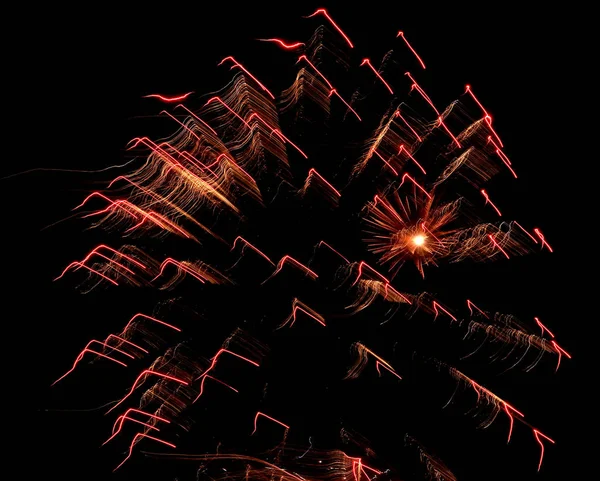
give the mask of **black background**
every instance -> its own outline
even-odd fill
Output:
[[[527,414],[529,420],[558,442],[547,449],[542,472],[535,474],[540,449],[527,428],[517,425],[510,445],[505,444],[507,423],[502,414],[490,429],[481,431],[465,413],[475,402],[466,393],[451,412],[441,410],[454,386],[440,375],[427,375],[417,387],[421,394],[386,383],[383,391],[370,395],[375,375],[350,388],[323,380],[294,377],[285,369],[273,367],[271,372],[282,393],[307,385],[314,391],[295,395],[286,405],[267,404],[276,417],[290,419],[295,444],[306,443],[310,435],[325,448],[331,435],[343,425],[366,434],[387,464],[393,467],[406,428],[436,452],[461,479],[575,479],[578,468],[579,436],[584,431],[575,414],[580,408],[579,318],[573,307],[579,289],[573,251],[574,208],[581,172],[571,150],[577,129],[571,93],[578,63],[576,42],[565,34],[575,29],[571,15],[558,11],[526,12],[516,8],[416,5],[370,4],[328,8],[364,55],[377,59],[390,49],[397,31],[402,28],[428,65],[429,86],[440,102],[453,100],[469,82],[492,114],[520,178],[497,199],[507,212],[541,227],[556,252],[519,259],[501,266],[495,264],[431,275],[432,291],[461,300],[475,292],[492,308],[545,320],[574,359],[564,363],[556,375],[550,356],[530,374],[518,369],[498,377],[499,368],[480,379]],[[32,168],[95,169],[124,162],[124,144],[148,125],[140,116],[160,109],[140,97],[152,93],[176,94],[193,90],[200,93],[221,87],[231,74],[215,64],[228,54],[252,64],[252,70],[266,83],[278,82],[277,64],[282,55],[253,40],[260,37],[306,38],[319,22],[300,18],[315,11],[313,5],[220,5],[209,7],[166,5],[152,11],[148,6],[134,13],[110,9],[36,12],[35,33],[28,69],[36,88],[27,96],[34,101],[23,128],[28,139],[16,161],[4,164],[6,176]],[[98,448],[110,426],[100,411],[81,411],[115,398],[132,380],[107,370],[119,387],[104,391],[114,381],[110,377],[99,382],[80,373],[54,389],[48,388],[88,340],[116,330],[133,313],[153,306],[147,292],[104,291],[83,296],[75,291],[75,281],[51,282],[64,265],[88,252],[100,234],[82,232],[86,224],[72,220],[50,229],[40,229],[68,215],[70,209],[99,184],[94,174],[35,172],[2,180],[6,209],[5,225],[12,225],[8,250],[8,303],[14,305],[9,318],[20,327],[10,341],[31,389],[33,432],[23,448],[36,460],[21,469],[56,479],[115,479],[150,476],[154,479],[174,479],[179,470],[173,461],[157,463],[138,454],[114,476],[109,473],[122,457],[126,443],[105,453]],[[281,350],[292,359],[302,355],[312,338],[309,331],[283,337]],[[224,422],[224,432],[243,431],[238,422],[248,422],[257,408],[249,405]],[[188,452],[209,452],[210,442],[195,445],[197,433],[184,442]],[[226,318],[210,335],[222,339],[237,322]],[[210,417],[221,401],[216,397],[199,416]],[[350,325],[348,339],[356,333],[368,340],[370,334]],[[279,432],[274,428],[265,445],[277,443]],[[417,405],[421,414],[413,419],[409,411]],[[179,479],[194,479],[193,469]],[[394,421],[395,409],[405,424]],[[326,396],[319,389],[337,391]]]

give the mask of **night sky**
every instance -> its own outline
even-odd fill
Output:
[[[293,81],[295,55],[254,40],[274,37],[303,41],[322,21],[300,18],[324,6],[357,46],[356,62],[367,56],[377,63],[391,47],[400,52],[401,68],[419,75],[428,93],[444,106],[461,95],[470,83],[493,118],[520,179],[504,175],[495,185],[495,199],[505,216],[542,229],[555,253],[541,252],[503,262],[430,267],[424,282],[409,264],[397,279],[405,291],[428,290],[456,307],[469,297],[493,311],[507,312],[529,322],[535,315],[545,321],[574,360],[564,360],[555,374],[556,356],[548,355],[530,372],[523,371],[526,363],[502,374],[510,361],[490,360],[493,348],[460,362],[477,344],[460,341],[464,332],[422,315],[406,321],[401,314],[382,328],[382,310],[334,321],[335,329],[326,334],[305,322],[295,330],[271,332],[289,313],[290,288],[295,281],[289,273],[264,292],[254,288],[210,289],[201,294],[189,279],[171,293],[131,288],[101,288],[83,296],[76,288],[85,277],[77,273],[52,281],[70,261],[81,258],[100,242],[120,245],[119,231],[104,233],[75,218],[44,228],[71,215],[70,210],[90,192],[103,188],[113,172],[90,174],[41,170],[1,180],[5,209],[9,285],[5,302],[19,331],[10,341],[21,368],[26,371],[29,438],[20,448],[36,461],[21,467],[25,479],[126,479],[195,480],[197,462],[145,458],[139,451],[170,451],[147,441],[139,444],[131,460],[113,475],[110,471],[123,459],[132,430],[112,446],[100,448],[115,418],[95,408],[121,396],[135,377],[135,371],[100,364],[84,365],[52,389],[49,384],[67,370],[86,341],[118,331],[135,312],[151,312],[157,303],[177,296],[179,306],[171,315],[188,323],[188,334],[208,358],[238,324],[267,339],[272,359],[257,373],[231,362],[222,374],[241,391],[238,397],[213,387],[204,403],[187,414],[194,422],[189,433],[174,428],[166,433],[185,453],[208,454],[222,441],[224,450],[257,454],[278,445],[282,431],[268,424],[251,440],[252,420],[257,410],[268,412],[290,424],[289,443],[300,448],[312,443],[322,449],[345,449],[338,439],[341,427],[367,437],[378,457],[372,464],[397,471],[392,479],[414,479],[401,468],[407,461],[402,445],[407,431],[445,462],[459,480],[574,479],[582,464],[577,460],[580,407],[579,320],[572,303],[580,291],[573,261],[570,211],[576,180],[568,159],[574,119],[569,103],[559,101],[572,77],[573,50],[555,30],[571,22],[564,12],[545,11],[543,22],[536,14],[483,4],[475,9],[464,6],[386,6],[369,1],[354,7],[308,4],[271,8],[249,4],[241,8],[225,4],[191,10],[166,4],[151,12],[81,11],[68,20],[64,11],[37,12],[35,45],[28,58],[36,99],[23,128],[34,145],[21,145],[20,162],[4,162],[2,177],[31,169],[100,169],[130,160],[124,146],[135,135],[162,136],[174,131],[155,116],[164,105],[142,96],[155,93],[174,95],[192,91],[201,94],[220,89],[233,74],[216,63],[232,54],[277,92]],[[453,404],[443,410],[456,385],[445,373],[411,364],[414,350],[456,364],[526,414],[526,419],[558,442],[547,445],[541,473],[536,473],[540,449],[528,427],[516,423],[511,444],[506,444],[508,421],[502,413],[490,428],[481,431],[469,412],[476,405],[473,393],[462,389]],[[328,226],[317,201],[304,216],[314,234],[294,234],[294,216],[286,210],[266,219],[256,208],[243,232],[279,253],[293,252],[306,260],[312,255],[313,235],[336,239],[336,246],[358,259],[368,255],[359,232],[346,237],[336,224]],[[340,381],[351,359],[348,346],[357,339],[377,347],[409,380],[404,384],[376,376],[371,365],[357,381]],[[162,245],[148,241],[151,249],[181,258],[194,257],[194,247],[168,239]],[[327,313],[337,293],[313,294],[307,280],[293,287]],[[394,36],[402,29],[429,67],[424,74]],[[354,68],[345,87],[348,94],[368,73]],[[200,248],[198,256],[211,262],[210,244]],[[323,153],[335,163],[335,150],[330,146]],[[409,84],[397,79],[398,91]]]

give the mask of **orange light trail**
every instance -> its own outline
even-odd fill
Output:
[[[312,14],[304,18],[310,18],[315,16],[318,14],[320,14],[326,17],[327,19],[333,26],[342,36],[346,41],[350,47],[350,48],[354,48],[354,46],[347,35],[343,32],[343,31],[334,21],[330,16],[325,8],[321,8],[319,9],[318,9]]]
[[[461,145],[453,134],[446,125],[444,121],[440,112],[439,112],[430,98],[425,92],[417,83],[411,75],[409,71],[404,74],[408,76],[412,83],[411,89],[415,89],[423,98],[430,106],[435,112],[438,118],[437,118],[439,125],[441,125],[452,139],[459,149]]]
[[[512,163],[510,160],[493,140],[491,136],[490,137],[489,135],[488,140],[494,146],[496,154],[497,154],[515,178],[518,178],[516,173],[512,167]]]
[[[252,433],[251,432],[252,435],[256,432],[257,428],[257,422],[259,417],[261,416],[266,418],[280,425],[286,429],[286,431],[289,430],[289,426],[278,420],[274,418],[259,411],[260,412],[257,412],[255,417],[254,420],[254,429]]]
[[[80,262],[77,261],[72,263],[68,266],[67,267],[65,271],[69,269],[69,268],[76,267],[74,270],[78,270],[81,268],[83,268],[99,276],[116,286],[118,286],[118,283],[112,279],[105,275],[100,272],[93,269]],[[55,281],[59,279],[65,273],[58,277],[54,279]]]
[[[402,38],[410,50],[417,59],[423,69],[426,69],[425,63],[423,61],[412,46],[408,41],[405,36],[403,31],[399,31],[396,38],[398,37],[402,37]]]
[[[551,336],[549,337],[554,338],[555,337],[553,333],[536,317],[534,317],[534,319],[539,327],[541,328],[541,335],[544,336],[544,333],[546,332]]]
[[[422,139],[414,129],[408,122],[401,114],[399,110],[395,110],[397,111],[394,114],[394,116],[399,117],[403,122],[409,129],[417,139],[420,142],[422,142]]]
[[[313,271],[289,255],[284,255],[278,263],[276,269],[272,275],[267,279],[263,283],[263,284],[268,280],[280,272],[286,262],[291,264],[303,271],[308,275],[314,280],[319,276]]]
[[[239,68],[259,85],[260,88],[264,91],[274,100],[275,96],[253,75],[239,63],[235,60],[233,56],[225,57],[217,66],[221,66],[225,62],[229,60],[233,63],[232,69],[236,67]]]
[[[150,94],[143,97],[144,98],[155,98],[160,100],[166,103],[170,103],[182,101],[186,99],[189,96],[195,92],[189,92],[187,93],[179,96],[169,97],[158,94]]]
[[[175,260],[171,258],[168,258],[163,261],[161,265],[159,274],[151,280],[154,281],[160,277],[163,273],[165,268],[169,265],[174,265],[178,269],[182,271],[191,275],[202,283],[206,283],[206,279],[200,275],[197,271],[187,266],[183,263]]]
[[[360,66],[367,65],[373,72],[377,77],[385,86],[392,96],[394,93],[391,87],[390,86],[381,75],[372,65],[369,58],[365,58],[360,65]]]
[[[296,321],[298,311],[302,312],[311,318],[324,327],[327,327],[323,316],[318,313],[302,302],[295,298],[292,303],[292,312],[290,316],[282,323],[281,328],[289,323],[290,329]]]
[[[380,366],[382,367],[395,376],[400,380],[402,380],[402,377],[395,372],[394,370],[389,368],[389,367],[377,360],[376,363],[376,369],[380,377],[381,375]]]
[[[504,147],[504,146],[500,138],[493,128],[492,125],[492,118],[490,114],[486,110],[481,103],[474,94],[472,90],[470,85],[466,85],[465,93],[468,93],[480,108],[484,114],[485,120],[489,128],[500,145],[500,147]]]
[[[72,210],[80,208],[89,200],[93,197],[97,197],[101,198],[110,204],[104,209],[82,216],[82,218],[86,218],[100,215],[108,213],[118,208],[137,220],[139,215],[142,219],[135,225],[124,232],[128,232],[135,229],[143,224],[147,220],[164,230],[172,232],[173,230],[187,238],[194,239],[190,234],[173,222],[162,215],[152,211],[146,211],[126,200],[113,200],[104,195],[99,192],[93,192],[85,198],[83,202]],[[123,176],[111,181],[114,182],[120,178],[127,180]]]
[[[432,199],[431,195],[418,183],[412,178],[409,174],[405,173],[402,178],[402,180],[400,185],[401,187],[404,183],[405,179],[409,180],[413,183],[415,187],[419,188],[429,199]]]
[[[488,237],[493,245],[508,259],[510,259],[510,257],[506,251],[500,246],[492,234],[489,234]]]
[[[572,356],[560,346],[558,344],[555,340],[550,340],[551,343],[558,355],[558,360],[556,368],[556,372],[559,369],[562,355],[563,353],[568,359],[572,359]]]
[[[317,244],[317,247],[324,246],[326,247],[343,259],[345,262],[349,264],[350,262],[348,259],[326,242],[322,240]]]
[[[239,391],[228,384],[214,377],[207,374],[203,374],[202,377],[200,385],[200,389],[199,393],[196,397],[193,402],[194,403],[201,397],[204,391],[204,385],[206,378],[211,379],[217,382],[235,392],[238,393]]]
[[[287,43],[280,39],[275,38],[272,38],[268,39],[258,39],[258,41],[265,42],[271,42],[276,43],[286,50],[294,50],[300,47],[305,45],[303,42]]]
[[[165,326],[178,332],[181,332],[181,329],[173,325],[169,324],[154,317],[141,313],[136,313],[129,321],[121,333],[125,333],[134,321],[140,318],[152,321]]]
[[[317,177],[324,183],[335,193],[337,197],[341,197],[341,193],[320,174],[313,168],[311,168],[308,173],[307,180],[313,175]]]
[[[221,355],[225,353],[231,355],[247,362],[255,366],[255,367],[259,367],[259,364],[256,362],[232,351],[224,348],[221,348],[215,355],[211,360],[211,364],[195,381],[201,379],[201,386],[200,393],[196,397],[193,402],[194,404],[199,398],[203,392],[203,386],[204,380],[208,375],[215,367],[217,362]],[[215,380],[235,391],[238,392],[236,389],[217,379],[213,378]]]
[[[377,150],[373,150],[372,153],[373,153],[382,160],[389,169],[397,176],[399,175],[398,171],[386,160],[381,156]]]
[[[102,353],[91,349],[88,347],[93,344],[99,344],[105,347],[110,347],[104,342],[99,341],[95,340],[91,340],[85,347],[77,357],[70,370],[69,370],[64,374],[52,383],[52,387],[68,375],[74,371],[78,364],[83,358],[86,353],[89,353],[107,359],[125,367],[127,367],[127,364]],[[129,357],[133,358],[134,357],[120,350],[113,348],[114,350],[122,353]]]
[[[502,214],[496,205],[492,202],[487,193],[483,188],[481,191],[481,193],[485,199],[485,203],[488,204],[488,203],[491,205],[498,215],[498,216],[502,216]]]
[[[137,433],[134,437],[130,445],[128,454],[126,458],[115,468],[114,468],[113,472],[120,468],[127,460],[131,457],[133,448],[137,441],[142,438],[146,438],[173,448],[176,448],[176,445],[173,444],[158,438],[141,433]]]
[[[421,165],[405,147],[404,145],[400,145],[398,155],[404,151],[408,156],[421,171],[426,175],[427,173],[426,171]]]
[[[450,317],[453,321],[458,322],[457,318],[454,316],[446,309],[442,306],[436,301],[435,302],[434,300],[432,305],[435,313],[435,315],[434,319],[438,319],[437,318],[439,314],[438,309],[440,310]]]
[[[365,267],[369,270],[380,279],[384,285],[384,292],[386,298],[388,294],[388,290],[392,290],[394,294],[401,298],[410,305],[413,303],[405,296],[398,291],[393,287],[388,279],[364,261],[361,261],[358,265],[358,273],[356,278],[352,285],[355,286],[363,275],[363,267]]]
[[[539,238],[541,242],[542,246],[543,249],[544,245],[551,253],[554,252],[552,248],[547,242],[544,236],[538,227],[533,229],[534,232]]]
[[[147,189],[125,176],[118,176],[109,183],[109,189],[115,183],[120,180],[124,181],[153,198],[158,202],[164,203],[175,210],[178,213],[193,223],[212,236],[221,239],[199,222],[191,215],[186,211],[149,189]],[[106,197],[101,194],[94,193],[104,198]],[[74,209],[81,207],[82,204]],[[90,198],[93,194],[87,197]],[[106,198],[109,201],[110,203],[110,199]],[[133,140],[139,140],[138,138]]]
[[[180,105],[175,106],[175,108],[181,108],[184,110],[191,116],[206,127],[216,136],[218,135],[217,133],[211,126],[196,115],[190,110],[182,104],[178,104]]]
[[[223,348],[222,347],[212,359],[213,363],[211,366],[214,366],[214,362],[216,362],[222,353],[223,354],[228,354],[243,360],[255,366],[255,367],[259,367],[258,363],[247,358],[230,350]]]
[[[532,429],[536,440],[539,444],[541,448],[541,452],[540,459],[538,466],[538,472],[540,471],[543,459],[544,453],[544,445],[542,441],[540,440],[540,436],[541,436],[553,444],[555,444],[555,441],[549,437],[542,433],[536,429]]]
[[[361,277],[363,273],[363,267],[367,268],[378,277],[383,280],[385,284],[389,284],[390,282],[386,277],[381,274],[364,261],[361,261],[358,266],[358,274],[356,279],[353,284],[354,285],[356,284]]]
[[[468,298],[467,301],[467,305],[469,309],[471,316],[473,315],[473,307],[483,315],[487,318],[489,319],[489,316],[482,310],[471,301]]]
[[[265,259],[271,264],[275,267],[275,263],[271,261],[272,260],[261,251],[252,244],[242,237],[241,236],[237,236],[234,240],[231,250],[233,251],[235,248],[238,241],[242,242],[244,243],[244,247],[242,247],[242,251],[247,247],[251,248],[253,250],[258,254]]]
[[[344,104],[356,117],[359,121],[363,121],[359,115],[351,105],[346,102],[339,94],[336,89],[332,89],[329,94],[328,96],[331,97],[334,93]]]
[[[176,377],[161,373],[150,369],[146,369],[137,377],[132,386],[126,395],[122,398],[112,407],[107,411],[107,415],[126,400],[133,392],[138,386],[143,377],[145,381],[147,375],[153,375],[179,383],[183,385],[187,386],[189,383]]]
[[[253,118],[257,118],[259,120],[270,129],[272,134],[277,135],[280,139],[294,147],[306,160],[308,157],[299,147],[288,138],[278,129],[274,128],[265,121],[261,116],[256,113],[252,113],[248,118],[249,123]]]
[[[538,240],[523,227],[517,222],[515,220],[513,223],[523,231],[535,244],[538,244]]]
[[[330,89],[335,90],[333,86],[325,76],[320,71],[308,58],[306,55],[301,55],[298,59],[296,63],[298,63],[302,60],[306,61],[319,76],[323,79]]]
[[[170,422],[168,419],[134,408],[130,408],[125,411],[126,412],[117,418],[113,426],[112,435],[101,445],[105,445],[120,433],[122,429],[124,422],[127,420],[137,423],[154,430],[159,431],[159,428],[135,419],[129,416],[130,413],[136,413],[141,414],[155,420],[170,424]]]

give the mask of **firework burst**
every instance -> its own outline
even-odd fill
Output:
[[[482,340],[467,357],[475,357],[483,345],[492,345],[507,370],[527,362],[526,371],[534,368],[544,355],[556,357],[557,366],[571,355],[539,319],[530,323],[480,307],[470,300],[451,306],[409,281],[415,268],[424,283],[429,270],[460,262],[506,262],[518,255],[553,252],[540,228],[506,218],[496,200],[494,179],[512,183],[519,177],[489,112],[470,86],[444,108],[419,78],[427,62],[418,51],[419,42],[398,31],[394,46],[379,59],[357,58],[351,37],[325,8],[305,17],[319,26],[307,39],[260,38],[256,48],[282,49],[295,73],[278,92],[278,80],[258,76],[252,57],[227,56],[218,62],[218,70],[231,69],[225,86],[207,95],[149,93],[143,97],[159,106],[155,113],[170,129],[166,135],[135,137],[126,148],[136,159],[131,170],[111,179],[104,188],[89,193],[73,210],[75,215],[111,232],[112,240],[92,248],[58,272],[56,281],[77,277],[84,292],[106,288],[144,289],[152,296],[165,292],[154,311],[135,314],[118,330],[89,341],[53,384],[61,386],[90,359],[129,372],[128,384],[106,409],[113,422],[104,444],[123,442],[115,469],[125,469],[143,441],[178,452],[184,434],[193,435],[197,409],[209,392],[220,390],[220,396],[241,395],[245,390],[260,401],[238,404],[232,417],[249,439],[268,439],[268,456],[231,440],[212,446],[212,455],[177,455],[201,465],[198,472],[214,480],[216,465],[231,478],[306,479],[380,479],[400,477],[403,468],[380,459],[365,438],[344,428],[338,437],[346,450],[309,446],[295,446],[293,416],[284,406],[266,403],[270,395],[269,362],[276,363],[278,341],[306,330],[335,344],[346,373],[336,371],[337,378],[350,385],[373,372],[393,383],[405,383],[415,376],[411,364],[439,373],[476,394],[476,416],[484,416],[479,427],[486,428],[502,413],[509,419],[509,442],[516,422],[526,427],[540,451],[536,469],[541,469],[545,450],[556,441],[515,407],[464,372],[433,351],[422,355],[420,339],[406,340],[406,356],[398,356],[383,343],[362,342],[375,327],[344,327],[360,316],[378,316],[376,325],[420,316],[427,321],[442,319],[466,339]],[[408,432],[402,449],[417,454],[425,477],[435,480],[456,480],[449,467]],[[412,73],[401,70],[398,57],[411,62]],[[206,309],[200,316],[196,311],[201,295]],[[208,319],[220,327],[198,327]]]

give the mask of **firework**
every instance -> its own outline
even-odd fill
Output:
[[[416,375],[412,364],[435,370],[476,395],[475,416],[483,416],[479,426],[486,429],[502,412],[509,420],[508,442],[516,422],[526,427],[539,447],[537,470],[541,469],[545,450],[556,441],[512,404],[472,378],[467,369],[418,351],[418,340],[405,358],[357,337],[356,319],[377,318],[361,325],[365,336],[379,325],[417,320],[435,332],[434,322],[451,327],[479,345],[457,361],[473,358],[489,344],[507,371],[524,363],[529,372],[546,356],[556,358],[556,370],[570,354],[538,317],[527,323],[511,315],[483,309],[470,300],[453,305],[426,291],[428,272],[461,262],[504,262],[528,254],[548,255],[553,249],[539,228],[509,217],[502,210],[494,181],[516,182],[519,177],[488,111],[469,85],[445,106],[419,76],[426,67],[415,40],[398,31],[392,50],[377,58],[357,58],[348,32],[324,9],[317,9],[306,21],[323,21],[309,38],[296,41],[261,37],[256,49],[282,49],[297,72],[278,93],[273,78],[263,79],[254,69],[252,58],[228,56],[218,62],[219,71],[229,66],[231,78],[226,85],[206,96],[193,92],[170,96],[154,92],[143,97],[160,105],[155,114],[169,122],[173,129],[159,138],[137,137],[128,144],[128,152],[136,157],[130,171],[108,180],[106,188],[91,192],[73,210],[77,216],[111,232],[112,243],[98,245],[60,270],[55,281],[79,278],[83,292],[99,289],[142,289],[170,297],[153,312],[134,314],[122,330],[90,340],[54,384],[70,383],[74,372],[89,369],[84,360],[129,372],[129,382],[105,410],[112,423],[104,444],[119,444],[124,455],[114,466],[123,470],[144,443],[169,448],[178,459],[193,460],[202,467],[197,471],[214,479],[213,469],[224,464],[229,477],[295,479],[380,479],[402,475],[402,468],[378,457],[365,439],[346,430],[339,437],[349,448],[302,446],[293,436],[298,427],[284,405],[262,407],[270,395],[268,366],[281,339],[310,332],[310,336],[333,336],[346,374],[337,373],[346,384],[358,383],[373,370],[382,381],[402,385]],[[228,440],[213,447],[213,455],[180,454],[180,439],[198,431],[196,414],[208,391],[231,397],[248,391],[260,397],[255,405],[239,401],[230,420],[247,437],[270,443],[269,456],[239,454],[249,450]],[[455,481],[450,469],[409,433],[403,448],[417,452],[426,478]],[[306,374],[318,349],[308,343],[296,361]],[[174,306],[203,304],[204,315],[180,316]],[[396,51],[405,52],[415,72],[399,71]],[[356,77],[361,86],[348,85]]]

